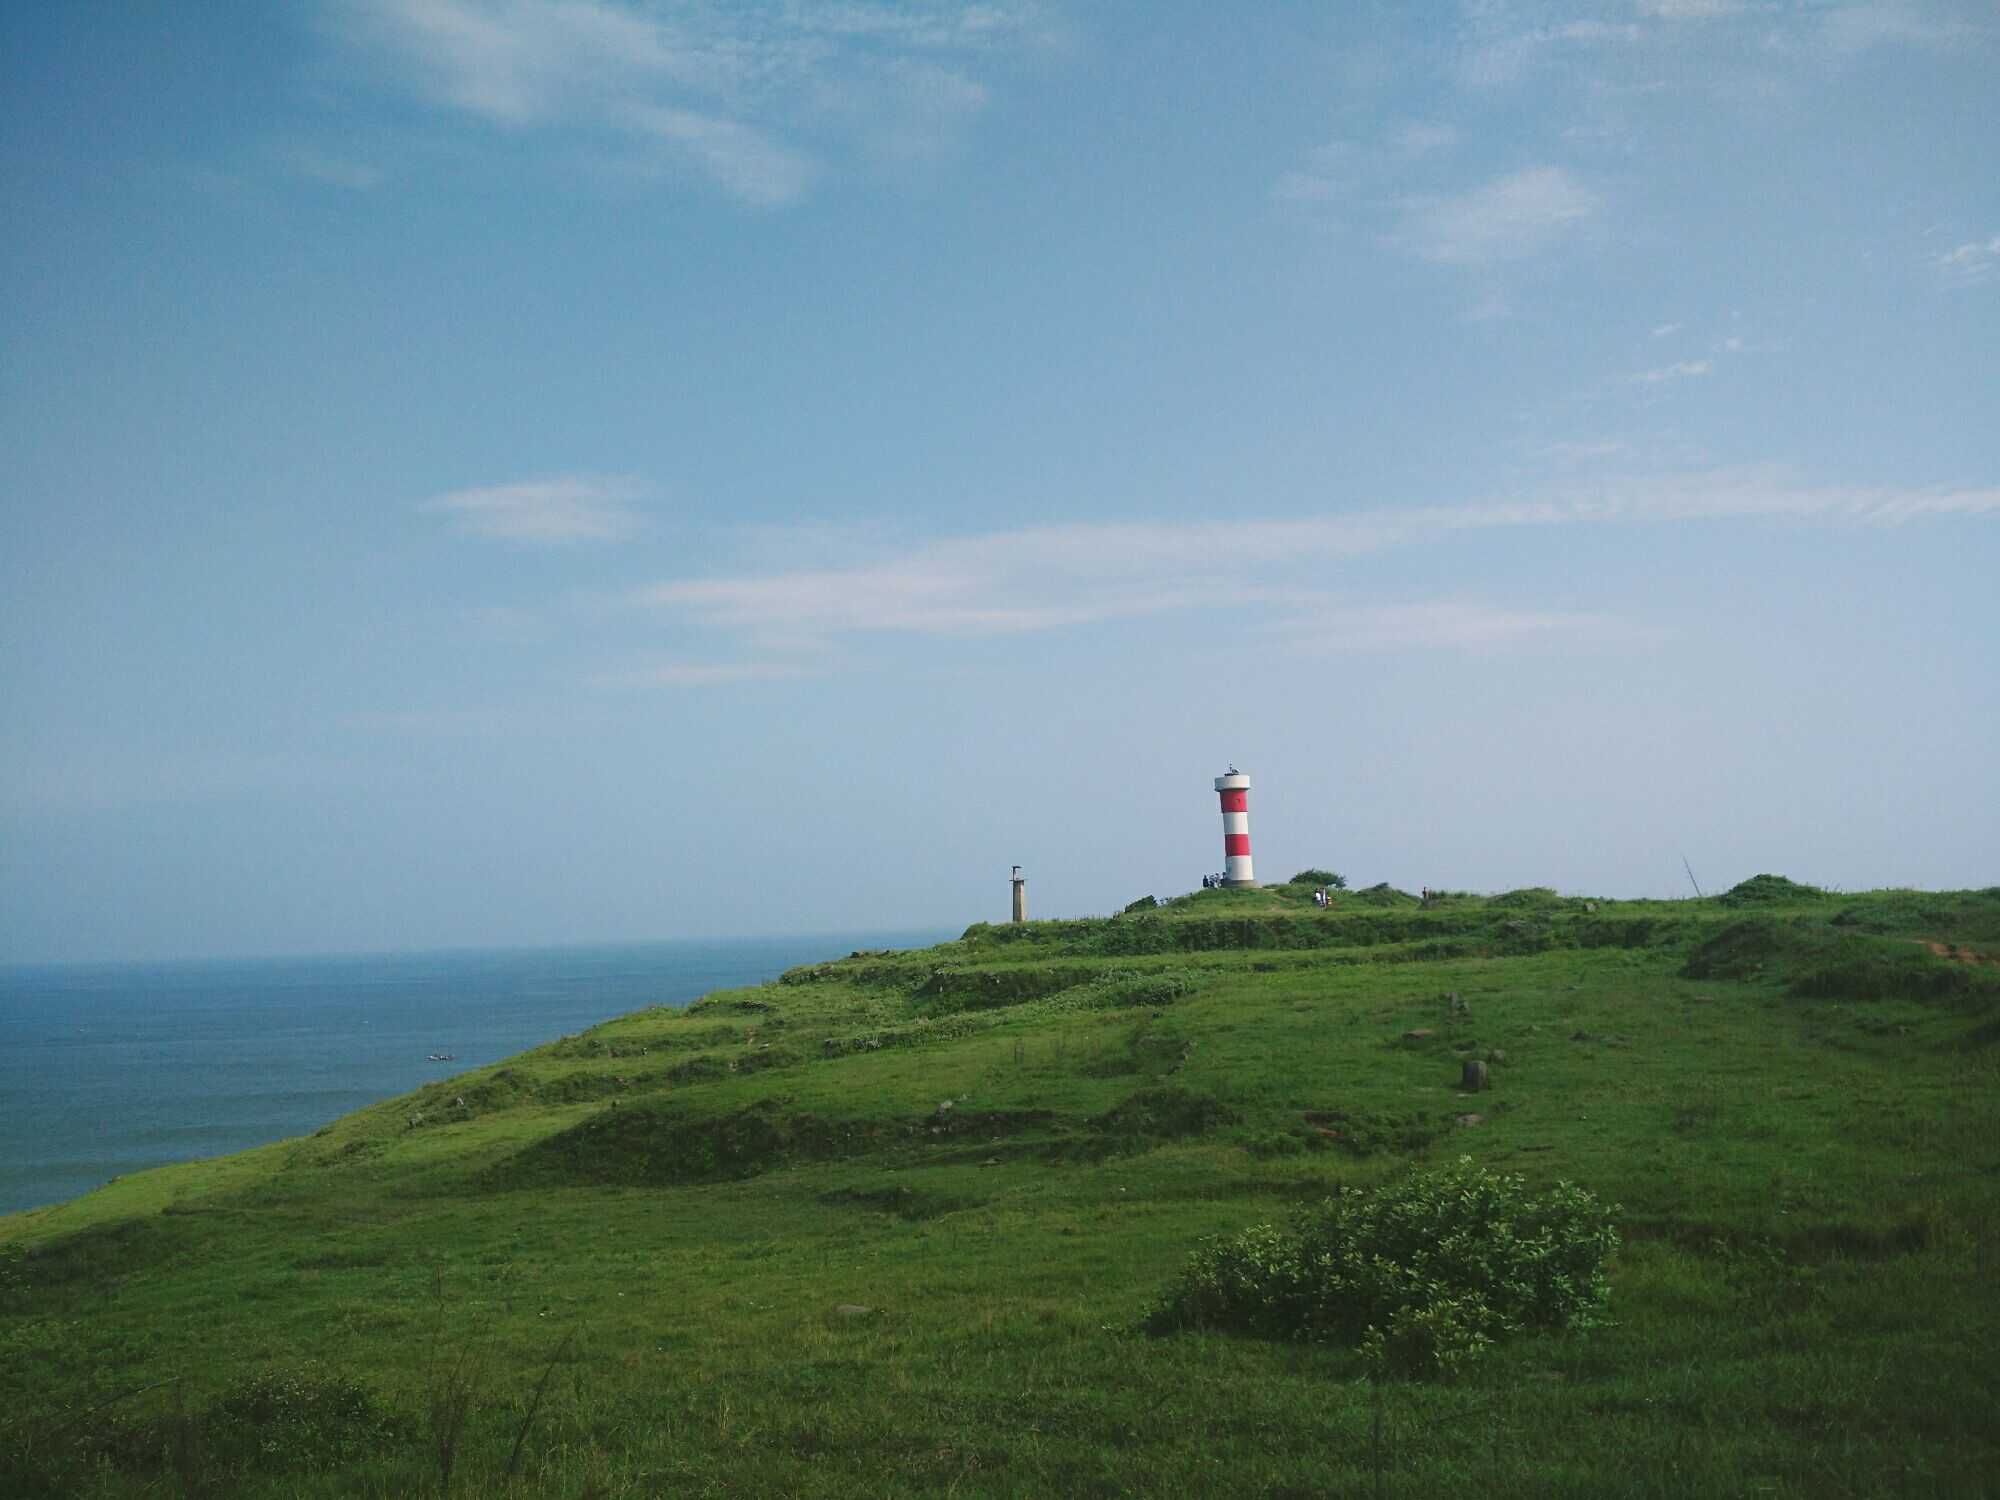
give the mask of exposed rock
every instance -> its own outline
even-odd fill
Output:
[[[1485,1124],[1485,1117],[1481,1114],[1475,1112],[1457,1115],[1456,1122],[1461,1127],[1475,1127]]]
[[[1490,1088],[1487,1063],[1476,1059],[1465,1059],[1462,1065],[1460,1088],[1469,1092],[1480,1092]]]
[[[1501,1048],[1492,1048],[1487,1052],[1486,1061],[1490,1064],[1499,1065],[1507,1063],[1507,1052]]]
[[[832,1310],[834,1316],[849,1319],[865,1318],[873,1315],[876,1310],[872,1306],[844,1303],[835,1306]]]
[[[1403,1032],[1403,1041],[1423,1041],[1433,1038],[1436,1033],[1432,1028],[1417,1028]]]

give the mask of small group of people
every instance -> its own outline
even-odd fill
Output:
[[[1322,908],[1331,909],[1334,905],[1332,888],[1325,886],[1315,888],[1313,897],[1315,905]]]
[[[1202,889],[1219,889],[1225,887],[1225,877],[1219,873],[1212,875],[1205,875],[1202,880]]]

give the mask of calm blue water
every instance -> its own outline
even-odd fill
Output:
[[[955,933],[902,933],[355,957],[0,968],[0,1214],[68,1199],[126,1173],[175,1161],[224,1154],[313,1130],[346,1112],[651,1004],[682,1005],[711,990],[764,982],[792,965],[840,956],[853,949],[928,945]],[[426,1061],[433,1052],[456,1054],[451,1064]]]

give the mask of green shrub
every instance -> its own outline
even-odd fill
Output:
[[[1609,1291],[1603,1265],[1618,1243],[1612,1213],[1586,1190],[1564,1182],[1534,1195],[1520,1176],[1486,1172],[1467,1157],[1444,1169],[1415,1173],[1379,1189],[1347,1189],[1300,1212],[1289,1232],[1267,1224],[1204,1242],[1148,1320],[1155,1331],[1203,1327],[1271,1338],[1330,1342],[1360,1349],[1382,1374],[1446,1376],[1498,1339],[1530,1329],[1581,1329],[1599,1322]]]
[[[1319,868],[1309,868],[1300,871],[1293,876],[1287,884],[1317,887],[1325,886],[1337,890],[1345,890],[1347,886],[1346,878],[1337,872]]]
[[[1129,903],[1123,908],[1121,914],[1128,915],[1157,909],[1160,904],[1155,896],[1149,894]]]

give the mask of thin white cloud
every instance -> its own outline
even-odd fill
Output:
[[[1680,322],[1656,325],[1650,331],[1649,337],[1656,340],[1670,336],[1680,331],[1683,326]]]
[[[1641,15],[1671,21],[1692,21],[1717,19],[1739,13],[1742,8],[1740,0],[1638,0],[1637,9]]]
[[[1935,265],[1949,283],[1961,286],[1977,285],[1993,280],[2000,272],[2000,233],[1985,240],[1968,242],[1936,256]]]
[[[1626,376],[1627,382],[1643,385],[1654,385],[1687,379],[1704,377],[1712,373],[1714,363],[1708,359],[1682,361]]]
[[[1496,7],[1490,15],[1476,18],[1457,68],[1461,80],[1474,87],[1492,89],[1514,84],[1548,55],[1566,51],[1635,43],[1644,37],[1641,25],[1586,18],[1537,27],[1519,28],[1505,9]]]
[[[733,121],[678,108],[647,104],[632,104],[623,112],[637,130],[680,147],[700,168],[735,196],[755,206],[770,207],[792,200],[804,190],[813,173],[809,159],[782,146],[758,130]]]
[[[1598,211],[1598,199],[1564,168],[1544,164],[1505,174],[1467,192],[1453,196],[1406,199],[1401,238],[1423,258],[1433,262],[1474,265],[1527,258],[1555,246]]]
[[[353,32],[395,59],[429,97],[499,124],[522,127],[576,113],[656,76],[692,82],[722,60],[706,59],[643,14],[600,0],[354,0],[346,7]]]
[[[988,104],[989,88],[954,61],[988,58],[1003,50],[1055,45],[1033,6],[984,2],[914,7],[856,4],[817,7],[780,3],[663,8],[627,0],[337,0],[344,38],[380,60],[427,102],[519,134],[543,128],[582,129],[627,152],[636,148],[700,174],[749,205],[769,208],[798,198],[819,176],[829,154],[845,150],[897,161],[935,154]]]
[[[1122,523],[1046,526],[951,539],[836,568],[786,569],[713,578],[668,580],[630,596],[627,603],[753,644],[759,661],[857,636],[894,635],[947,639],[1041,633],[1189,611],[1258,611],[1305,627],[1325,612],[1325,565],[1485,530],[1689,522],[1757,518],[1853,525],[1898,525],[1927,517],[2000,515],[2000,488],[1908,491],[1803,487],[1760,472],[1728,472],[1654,481],[1579,482],[1545,496],[1462,506],[1366,511],[1301,519],[1203,523]],[[1569,617],[1495,606],[1498,615],[1435,616],[1446,634],[1529,635],[1566,628]],[[1400,639],[1432,638],[1411,627]]]
[[[634,505],[644,491],[631,479],[560,476],[488,487],[464,489],[435,496],[420,503],[419,510],[452,516],[461,531],[476,535],[530,546],[619,539],[636,531],[640,519]]]

